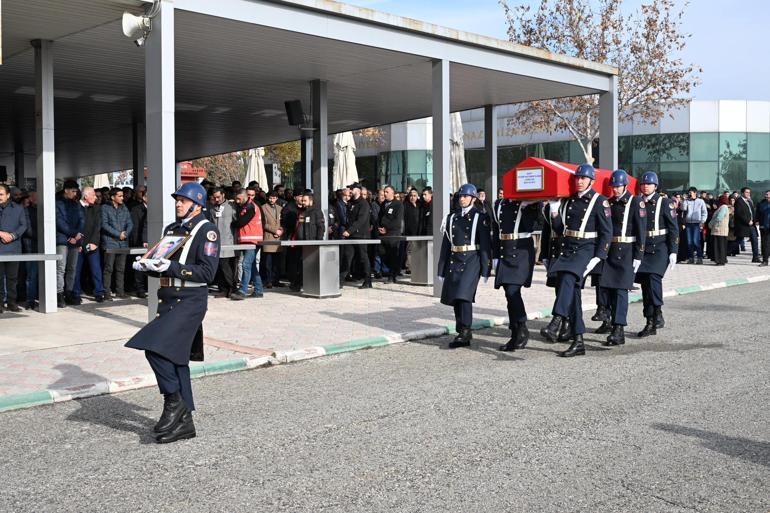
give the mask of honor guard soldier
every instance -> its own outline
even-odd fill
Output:
[[[609,307],[608,317],[596,331],[596,333],[610,333],[604,345],[609,346],[625,344],[624,328],[627,324],[628,300],[628,291],[633,285],[635,273],[641,264],[644,251],[646,232],[646,207],[644,202],[627,190],[629,179],[626,172],[621,169],[613,172],[610,179],[610,185],[613,190],[613,197],[609,200],[613,233],[607,258],[603,263],[597,293],[601,292],[608,301]]]
[[[185,238],[182,246],[167,259],[138,260],[132,265],[135,270],[160,278],[157,316],[126,343],[126,347],[143,350],[156,377],[159,389],[164,396],[164,408],[159,421],[154,428],[158,444],[196,437],[192,414],[194,408],[189,365],[190,360],[203,361],[203,339],[202,324],[207,308],[208,284],[213,281],[217,270],[220,250],[220,233],[202,212],[206,202],[206,190],[197,183],[185,183],[173,194],[177,221],[164,228],[164,236],[181,236]]]
[[[441,304],[453,306],[455,313],[457,336],[449,345],[450,348],[469,346],[471,341],[472,309],[480,276],[487,282],[491,269],[491,241],[489,217],[473,206],[474,199],[478,197],[476,187],[470,183],[460,187],[457,193],[458,199],[458,209],[446,217],[443,232],[443,239],[438,267],[438,279],[443,282],[441,297]]]
[[[641,285],[646,325],[637,335],[641,338],[657,334],[657,328],[664,328],[664,321],[662,313],[663,299],[662,279],[667,271],[676,267],[679,238],[676,207],[674,203],[657,192],[658,176],[653,172],[645,172],[640,181],[641,199],[645,204],[647,214],[646,223],[647,234],[641,266],[637,270],[635,281]]]
[[[547,327],[541,330],[541,334],[550,342],[556,342],[561,326],[565,319],[569,319],[572,325],[572,343],[567,350],[557,353],[558,356],[569,357],[585,354],[583,335],[585,331],[582,315],[582,302],[581,291],[585,278],[597,264],[606,259],[612,234],[610,206],[606,198],[592,189],[591,185],[595,177],[595,170],[590,164],[581,164],[573,177],[576,191],[569,199],[549,201],[551,221],[551,229],[563,236],[562,249],[556,261],[550,264],[549,274],[555,274],[557,281],[557,296],[553,308],[553,318]]]
[[[535,260],[535,250],[532,232],[540,213],[539,205],[535,203],[503,199],[497,203],[494,212],[492,243],[493,266],[495,270],[495,280],[494,285],[496,289],[503,288],[505,292],[511,335],[509,342],[499,347],[500,351],[512,351],[526,347],[529,337],[529,333],[526,324],[527,316],[525,307],[521,294],[521,287],[531,287]]]
[[[546,269],[546,286],[554,288],[558,297],[558,282],[556,273],[550,272],[551,268],[558,258],[562,248],[562,238],[553,228],[552,221],[553,217],[550,215],[551,205],[546,201],[544,207],[542,208],[543,224],[541,250],[541,254],[545,255],[542,259],[544,265]],[[558,342],[569,342],[572,337],[572,327],[569,318],[563,320],[557,339]],[[558,201],[553,203],[558,206]]]

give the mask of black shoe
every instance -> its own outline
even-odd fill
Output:
[[[585,348],[582,335],[575,335],[572,343],[568,349],[557,353],[557,356],[562,357],[572,357],[581,355],[585,355]]]
[[[612,333],[608,336],[607,341],[602,345],[611,346],[621,345],[625,344],[624,327],[621,325],[614,325],[612,329]]]
[[[605,321],[609,319],[610,311],[604,306],[598,306],[596,311],[594,315],[592,316],[591,320],[596,321]]]
[[[120,292],[116,294],[116,297],[119,299],[130,299],[130,296],[124,292]]]
[[[469,347],[472,339],[472,333],[470,328],[461,328],[455,338],[448,346],[451,349],[462,347]]]
[[[65,308],[66,304],[65,297],[63,293],[59,293],[58,295],[57,293],[57,308]]]
[[[600,334],[605,334],[609,333],[612,329],[612,325],[610,320],[609,319],[605,319],[601,325],[600,327],[595,330],[595,333]]]
[[[380,272],[376,272],[375,274],[374,272],[374,278],[376,279],[380,279],[382,278],[382,274]]]
[[[397,275],[394,274],[393,276],[392,274],[389,280],[392,283],[396,284],[397,282]]]
[[[665,327],[665,321],[663,317],[661,308],[660,307],[656,307],[654,311],[655,326],[657,329],[661,329]]]
[[[519,326],[516,322],[516,324],[510,324],[511,333],[511,337],[507,343],[503,345],[499,346],[498,351],[511,352],[515,351],[517,338],[518,336]]]
[[[563,323],[557,339],[558,342],[570,342],[572,339],[572,329],[571,322],[566,318]]]
[[[752,259],[752,263],[761,263],[762,261],[761,259],[757,257]]]
[[[95,301],[98,303],[102,303],[106,300],[105,299],[104,295],[96,295],[95,297]]]
[[[655,321],[654,317],[648,317],[647,322],[643,330],[637,333],[637,338],[645,338],[645,337],[657,335]]]
[[[519,323],[519,325],[515,347],[517,349],[524,349],[528,343],[529,337],[529,332],[525,322]]]
[[[103,299],[106,301],[113,301],[113,297],[110,292],[106,292],[104,295]]]
[[[289,288],[291,291],[296,292],[300,292],[301,290],[301,286],[297,285],[290,285]]]
[[[694,264],[694,259],[692,258],[688,258],[686,262],[688,264]]]
[[[278,281],[274,283],[274,286],[278,288],[283,288],[287,286],[279,281]]]
[[[700,257],[698,257],[696,261],[696,265],[702,265],[703,263],[703,259]]]
[[[766,267],[768,266],[768,262],[764,262],[760,263],[759,267]]]
[[[147,295],[146,291],[137,291],[136,293],[136,297],[140,299],[144,299],[148,296]],[[225,298],[227,293],[225,293],[224,292]]]
[[[176,392],[171,394],[165,394],[163,411],[159,420],[156,424],[153,429],[155,433],[164,433],[169,431],[179,423],[183,415],[188,412],[187,406],[182,399],[180,392]]]
[[[6,309],[7,311],[17,313],[22,311],[22,309],[14,302],[9,302],[7,305]]]
[[[191,411],[186,411],[172,429],[157,436],[156,440],[158,444],[172,443],[181,440],[194,438],[196,433]]]
[[[546,342],[555,343],[559,337],[560,328],[563,328],[563,323],[567,321],[562,317],[558,315],[554,315],[547,327],[541,329],[540,334],[544,337]]]
[[[80,298],[76,297],[71,293],[65,293],[64,298],[66,305],[78,305],[82,304],[82,300]]]
[[[244,300],[247,297],[239,291],[235,291],[237,292],[233,292],[229,295],[231,300],[240,301]]]
[[[369,289],[373,288],[373,286],[371,280],[365,280],[359,287],[359,289]]]

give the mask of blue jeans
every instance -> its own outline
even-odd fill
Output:
[[[389,274],[390,272],[389,268],[385,264],[381,256],[377,253],[374,260],[374,272],[382,274]]]
[[[703,257],[703,253],[701,241],[701,229],[699,223],[686,223],[686,230],[688,245],[688,258],[693,258],[697,255],[698,259]]]
[[[25,262],[26,272],[26,291],[27,303],[31,304],[38,299],[38,289],[39,285],[38,281],[39,277],[39,262]]]
[[[105,290],[103,285],[101,263],[98,249],[90,252],[82,252],[79,254],[75,276],[75,282],[73,288],[73,296],[79,298],[82,292],[81,287],[81,279],[84,263],[87,259],[94,287],[93,292],[95,296],[105,296]]]
[[[261,248],[243,251],[242,273],[240,291],[243,296],[247,294],[248,288],[250,281],[254,286],[253,294],[263,294],[263,287],[261,278],[258,270],[259,264],[259,253]]]

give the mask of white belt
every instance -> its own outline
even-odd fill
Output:
[[[582,232],[578,230],[573,230],[567,229],[563,232],[565,237],[570,237],[580,239],[593,239],[598,236],[598,232]]]
[[[528,232],[517,233],[519,234],[511,233],[500,233],[500,240],[512,240],[525,239],[530,238],[532,234]]]
[[[184,288],[189,288],[204,287],[208,285],[206,283],[194,282],[183,280],[176,278],[171,278],[161,277],[160,280],[160,287],[163,288],[171,287]]]
[[[636,237],[634,236],[618,236],[612,238],[612,243],[635,243],[636,241]]]
[[[656,230],[648,231],[647,234],[648,237],[652,237],[666,235],[668,230],[664,229],[658,229],[660,230]]]

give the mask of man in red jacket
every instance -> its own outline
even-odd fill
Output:
[[[235,197],[237,214],[234,223],[234,227],[237,231],[239,244],[254,244],[254,249],[245,250],[241,266],[241,280],[240,289],[229,296],[231,300],[244,300],[247,296],[249,283],[253,283],[253,289],[251,297],[258,298],[263,297],[263,288],[261,278],[258,270],[259,264],[259,254],[263,237],[262,217],[260,207],[250,200],[246,189],[240,189]]]

